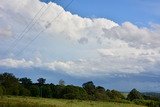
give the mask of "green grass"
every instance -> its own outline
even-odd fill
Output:
[[[144,107],[146,106],[142,106],[131,104],[125,104],[119,103],[105,102],[91,101],[87,101],[71,100],[54,99],[35,98],[31,97],[19,97],[7,96],[2,97],[4,98],[0,98],[0,107]]]

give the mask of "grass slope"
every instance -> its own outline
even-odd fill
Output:
[[[91,101],[87,101],[71,100],[54,99],[35,98],[29,97],[20,97],[6,96],[2,98],[0,98],[0,107],[143,107],[145,106],[141,106],[132,104],[125,104],[117,103],[105,102]]]

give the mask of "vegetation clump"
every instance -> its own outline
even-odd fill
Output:
[[[120,92],[116,90],[111,90],[107,89],[107,91],[104,87],[100,86],[96,86],[92,81],[87,82],[82,84],[82,87],[78,86],[70,85],[65,85],[65,82],[62,80],[60,80],[58,85],[52,84],[46,84],[46,79],[42,78],[38,78],[37,81],[37,83],[33,83],[30,78],[25,77],[20,79],[16,78],[13,74],[9,73],[2,73],[4,74],[0,74],[0,96],[6,95],[25,96],[37,97],[50,98],[62,99],[77,100],[81,100],[100,101],[114,102],[123,103],[133,103],[141,105],[145,105],[151,107],[160,107],[160,102],[159,98],[140,93],[138,90],[134,89],[128,94],[127,98],[125,98],[123,94]]]

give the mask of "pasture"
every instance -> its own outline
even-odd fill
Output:
[[[142,106],[133,104],[125,104],[121,103],[107,102],[91,101],[72,100],[56,99],[39,98],[29,97],[17,97],[9,96],[5,96],[1,98],[0,99],[0,107],[144,107],[146,106]]]

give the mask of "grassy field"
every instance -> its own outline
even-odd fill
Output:
[[[70,100],[54,99],[35,98],[29,97],[16,97],[10,96],[6,96],[2,98],[0,98],[0,107],[143,107],[145,106],[140,106],[132,104],[123,104],[119,103],[103,102],[87,101]]]

